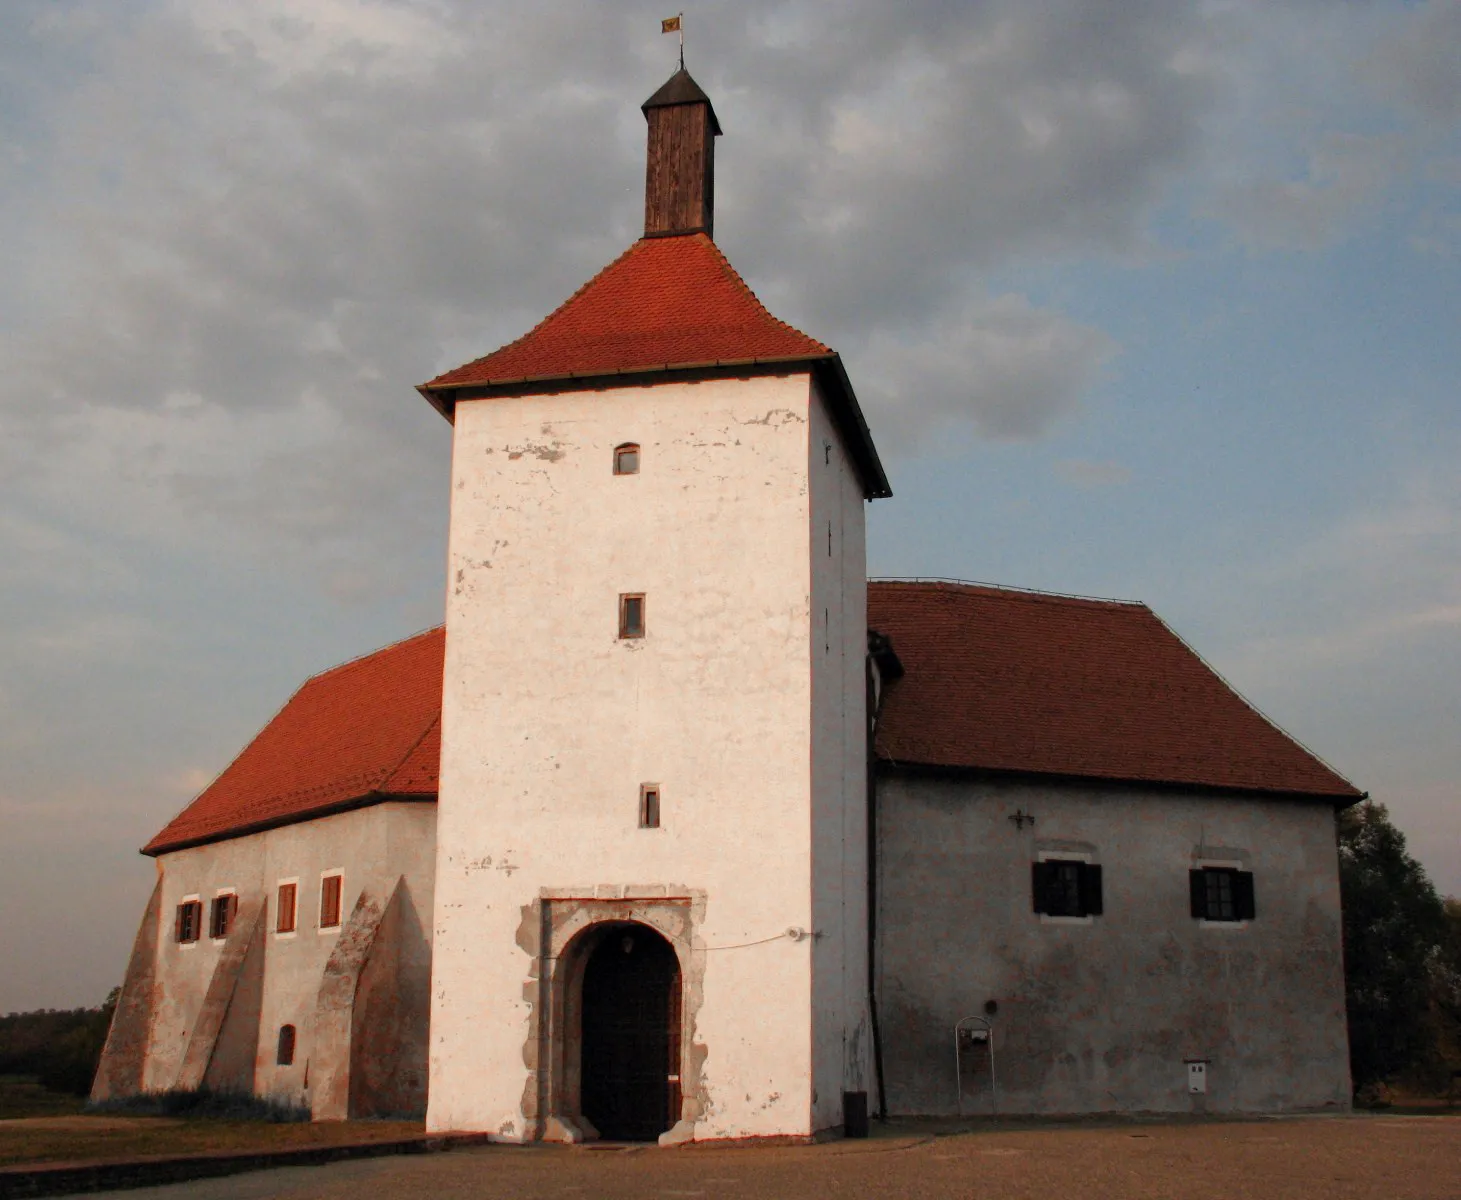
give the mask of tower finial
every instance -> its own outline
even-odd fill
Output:
[[[662,19],[662,34],[674,32],[679,34],[679,68],[682,72],[685,68],[684,51],[683,16],[682,12],[673,17]]]

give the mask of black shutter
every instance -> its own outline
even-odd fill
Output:
[[[176,910],[175,919],[175,941],[179,943],[184,942],[184,911],[185,905],[179,904]]]
[[[1252,920],[1256,917],[1254,883],[1254,877],[1251,872],[1235,871],[1233,875],[1233,887],[1235,918],[1239,920]]]
[[[1102,877],[1102,867],[1098,864],[1082,863],[1079,869],[1079,883],[1081,915],[1103,915]]]
[[[1201,869],[1193,869],[1189,872],[1190,888],[1191,916],[1195,919],[1203,919],[1207,918],[1205,870]]]
[[[1047,912],[1047,898],[1050,890],[1049,883],[1050,866],[1046,862],[1032,862],[1032,889],[1033,911],[1039,915]]]

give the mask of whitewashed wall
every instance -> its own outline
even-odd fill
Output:
[[[812,909],[812,652],[823,645],[812,615],[810,457],[814,453],[810,377],[799,375],[462,402],[455,413],[428,1128],[487,1130],[507,1140],[528,1135],[522,1103],[531,1012],[522,988],[535,965],[516,940],[526,912],[545,889],[595,895],[626,885],[665,887],[671,895],[705,894],[704,920],[693,935],[706,967],[695,1039],[706,1048],[702,1079],[709,1106],[694,1135],[713,1138],[808,1133],[814,1128],[811,939],[724,949],[816,923]],[[617,639],[618,595],[645,592],[648,636],[636,642]],[[637,828],[638,794],[645,781],[662,786],[663,828]],[[625,441],[643,446],[640,473],[614,477],[612,449]],[[835,953],[825,938],[814,953]]]
[[[314,1016],[323,970],[341,930],[319,928],[320,878],[326,871],[343,870],[342,926],[365,887],[384,903],[403,874],[429,943],[433,899],[435,804],[390,802],[163,855],[158,860],[163,879],[156,1001],[143,1078],[146,1091],[172,1088],[224,943],[208,936],[209,903],[220,890],[264,898],[265,967],[254,1090],[292,1103],[309,1104],[305,1078],[314,1050]],[[203,934],[196,943],[178,944],[173,935],[177,905],[194,894],[203,902]],[[298,880],[296,933],[276,933],[276,886],[290,879]],[[298,1029],[293,1066],[276,1065],[277,1031],[286,1023]]]
[[[813,677],[813,880],[816,939],[813,964],[814,1044],[814,1125],[818,1130],[841,1126],[843,1091],[872,1091],[871,1046],[867,999],[866,734],[865,668],[867,587],[863,495],[860,482],[816,389],[811,409],[809,482],[812,501]]]

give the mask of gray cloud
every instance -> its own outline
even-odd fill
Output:
[[[1063,416],[1074,409],[1102,366],[1117,350],[1114,341],[1102,331],[1035,306],[1022,296],[1008,294],[964,304],[917,330],[876,331],[850,360],[872,412],[884,418],[875,431],[893,451],[908,451],[938,436],[958,438],[962,428],[991,439],[1031,439],[1045,434]]]
[[[1115,462],[1080,459],[1059,460],[1054,466],[1057,477],[1071,486],[1086,489],[1126,485],[1131,481],[1132,473],[1130,468]]]
[[[1461,115],[1461,0],[1431,0],[1418,6],[1394,33],[1385,38],[1362,64],[1366,77],[1384,96],[1406,105],[1434,122],[1451,122]]]
[[[653,34],[662,11],[646,3],[408,0],[175,0],[124,6],[87,0],[13,0],[0,10],[0,613],[0,815],[25,832],[6,845],[25,869],[0,871],[0,910],[25,914],[43,873],[82,873],[94,881],[0,946],[0,960],[31,963],[28,977],[6,976],[0,1006],[97,1000],[116,978],[135,919],[130,852],[232,754],[303,674],[439,617],[448,431],[410,386],[520,334],[640,232],[644,99],[672,70],[672,43]],[[907,3],[744,0],[689,13],[690,64],[722,116],[717,227],[723,247],[774,311],[844,351],[884,448],[906,458],[940,438],[1035,439],[1060,428],[1118,349],[1110,334],[993,278],[1021,264],[1147,254],[1152,213],[1211,150],[1213,113],[1236,104],[1234,59],[1251,53],[1195,1],[947,0]],[[88,931],[68,949],[43,935],[58,922]],[[1443,111],[1444,80],[1413,101]]]
[[[1327,133],[1309,156],[1302,178],[1256,180],[1235,187],[1216,202],[1215,209],[1250,245],[1277,248],[1314,249],[1329,243],[1351,228],[1357,217],[1376,208],[1396,181],[1408,175],[1417,151],[1410,138],[1399,134],[1370,135]]]

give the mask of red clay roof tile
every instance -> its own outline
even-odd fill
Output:
[[[875,747],[881,759],[899,763],[1356,798],[1359,791],[1250,706],[1144,604],[1072,598],[970,585],[883,581],[869,586],[869,625],[889,638],[907,674],[889,687]]]
[[[317,675],[306,682],[222,774],[144,847],[144,853],[153,854],[307,818],[379,795],[434,796],[440,751],[439,729],[444,643],[440,627]]]
[[[526,335],[486,356],[441,375],[422,386],[425,390],[506,383],[531,379],[603,374],[762,359],[824,358],[832,355],[830,348],[771,316],[709,237],[700,233],[640,239]]]
[[[1077,599],[971,585],[880,581],[869,585],[869,626],[888,636],[907,673],[887,690],[876,747],[879,758],[893,763],[1186,785],[1350,799],[1361,793],[1251,707],[1143,604]],[[437,789],[444,637],[439,627],[309,679],[218,779],[143,849],[149,855],[312,817],[355,803],[391,796],[435,797]]]

